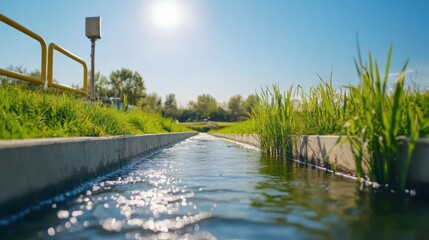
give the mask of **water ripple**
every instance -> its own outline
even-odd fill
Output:
[[[429,207],[412,199],[387,196],[364,190],[352,179],[334,175],[308,165],[291,161],[283,162],[263,158],[253,149],[235,145],[226,141],[202,134],[146,157],[135,160],[133,164],[98,180],[80,189],[78,195],[65,196],[59,201],[50,202],[49,207],[35,213],[17,226],[9,229],[4,238],[0,230],[0,239],[37,239],[42,238],[75,239],[109,238],[114,239],[294,239],[310,239],[417,238],[425,237],[429,213]]]

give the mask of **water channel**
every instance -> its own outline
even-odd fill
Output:
[[[200,134],[150,156],[142,157],[129,166],[116,172],[107,178],[94,183],[91,187],[77,195],[33,213],[0,232],[0,239],[179,239],[424,239],[429,232],[429,204],[419,198],[363,187],[354,180],[339,176],[292,161],[283,162],[263,158],[257,150],[247,146],[238,144],[204,134]]]

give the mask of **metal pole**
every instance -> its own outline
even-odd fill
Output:
[[[95,101],[96,100],[95,97],[95,40],[93,37],[91,40],[91,73],[90,90],[90,95],[91,101]]]

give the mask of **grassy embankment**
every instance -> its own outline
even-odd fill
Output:
[[[149,114],[139,110],[135,110],[130,112],[122,112],[112,107],[106,106],[99,104],[91,104],[68,93],[59,93],[51,90],[47,91],[36,89],[30,89],[23,85],[6,85],[0,87],[0,139],[12,139],[35,138],[54,137],[99,136],[126,135],[134,134],[155,133],[178,132],[190,131],[188,128],[175,124],[172,120],[163,118],[159,115]]]
[[[248,120],[240,122],[233,122],[229,125],[222,128],[216,129],[212,129],[208,132],[212,133],[216,133],[233,134],[254,134],[256,131],[255,127],[255,123],[253,119],[248,119]]]
[[[199,132],[207,132],[213,130],[220,130],[226,127],[228,127],[232,126],[236,124],[235,122],[217,122],[209,121],[207,122],[187,122],[179,123],[180,126],[183,126]]]
[[[258,95],[258,104],[253,108],[250,121],[223,129],[222,132],[241,133],[253,132],[260,137],[261,149],[265,154],[278,158],[287,159],[291,157],[293,144],[297,136],[313,134],[337,134],[343,136],[351,145],[354,154],[358,178],[364,176],[364,168],[368,169],[369,178],[373,181],[383,184],[391,184],[394,188],[404,189],[407,177],[409,164],[418,137],[429,137],[429,90],[420,91],[405,87],[406,63],[395,81],[388,80],[392,50],[390,49],[384,72],[380,72],[378,65],[369,54],[368,63],[364,64],[360,56],[356,62],[356,66],[360,79],[358,85],[339,88],[332,87],[332,75],[329,83],[322,80],[319,85],[306,91],[299,87],[291,88],[282,93],[277,86],[263,89]],[[406,159],[399,159],[400,137],[408,138],[408,153]],[[367,146],[369,154],[364,154],[364,146]],[[393,82],[393,89],[389,86]]]

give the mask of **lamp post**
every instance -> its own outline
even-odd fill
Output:
[[[95,41],[99,39],[101,39],[101,17],[99,16],[97,17],[87,17],[86,20],[86,35],[91,41],[91,68],[90,85],[89,94],[91,101],[95,101]]]

